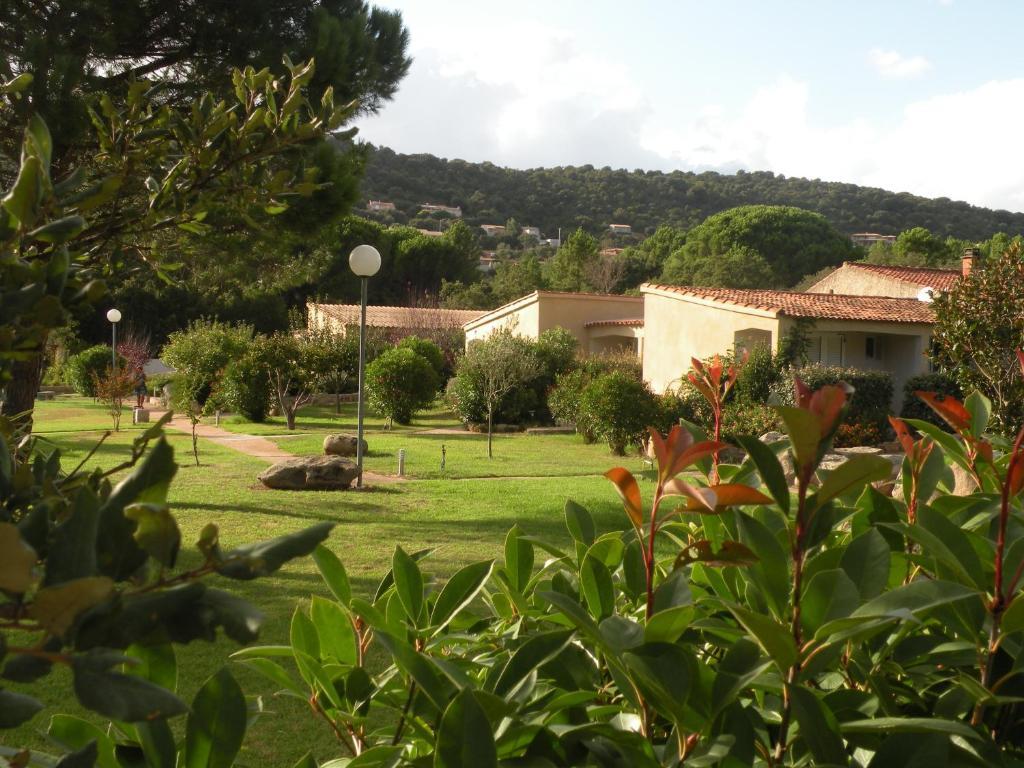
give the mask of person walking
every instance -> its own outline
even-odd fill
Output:
[[[137,365],[134,372],[135,374],[133,382],[134,384],[134,391],[136,398],[136,408],[140,409],[144,407],[144,400],[147,393],[147,387],[146,378],[142,365]]]

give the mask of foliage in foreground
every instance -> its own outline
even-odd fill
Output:
[[[564,517],[573,545],[564,550],[513,527],[505,541],[503,560],[470,563],[440,586],[421,568],[430,551],[395,551],[391,567],[369,600],[354,596],[342,562],[322,546],[313,555],[335,599],[317,598],[293,615],[289,646],[247,648],[235,657],[310,706],[339,740],[339,766],[783,766],[1017,766],[1024,755],[1019,698],[1022,681],[1024,530],[1019,495],[1024,485],[1024,432],[1012,446],[985,436],[991,405],[977,394],[961,402],[920,393],[956,434],[925,423],[892,422],[906,451],[901,492],[890,498],[872,486],[889,478],[890,464],[880,457],[858,455],[830,472],[818,470],[847,409],[848,388],[830,385],[812,393],[799,384],[794,405],[777,408],[789,439],[770,445],[741,438],[748,457],[741,465],[720,464],[718,483],[710,483],[711,461],[722,445],[676,426],[666,437],[651,433],[655,469],[650,496],[623,467],[607,472],[624,502],[626,529],[599,533],[588,511],[568,501]],[[974,478],[979,490],[968,497],[952,496],[952,464]],[[789,488],[778,453],[788,452],[796,476]]]

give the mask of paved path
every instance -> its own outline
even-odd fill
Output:
[[[274,442],[264,437],[233,433],[215,426],[200,423],[196,427],[196,435],[217,444],[226,446],[247,455],[262,459],[271,464],[296,457],[297,455],[284,450]],[[409,479],[396,476],[364,471],[363,475],[365,483],[372,485],[404,482]],[[186,416],[175,415],[167,425],[171,429],[191,434],[192,428],[190,420]],[[159,419],[163,412],[151,410],[151,415],[154,420]],[[297,437],[300,435],[288,435],[284,437]]]

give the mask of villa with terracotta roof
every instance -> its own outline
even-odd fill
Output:
[[[917,298],[923,290],[929,289],[938,293],[948,291],[970,267],[973,256],[965,256],[962,270],[880,265],[857,262],[846,262],[806,290],[811,293],[834,293],[851,295]]]
[[[386,306],[367,306],[367,327],[414,333],[418,331],[459,329],[466,323],[483,315],[484,311]],[[332,304],[309,302],[307,306],[307,327],[311,330],[326,330],[345,336],[350,328],[358,330],[360,319],[360,306],[356,304]]]
[[[643,357],[643,377],[657,392],[677,387],[688,368],[691,357],[704,358],[729,350],[737,350],[763,344],[775,349],[783,337],[801,320],[813,321],[809,356],[812,362],[890,372],[893,377],[895,409],[901,405],[903,383],[910,377],[930,370],[927,356],[934,316],[930,303],[915,298],[795,292],[791,291],[706,288],[646,284],[640,287],[644,300],[645,353]]]
[[[588,354],[627,350],[642,357],[643,351],[643,318],[644,300],[638,296],[536,291],[471,320],[464,325],[467,346],[473,341],[485,338],[500,328],[508,328],[519,335],[536,340],[544,330],[562,326],[578,339],[580,350]]]

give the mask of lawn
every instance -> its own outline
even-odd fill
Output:
[[[338,522],[328,543],[344,560],[356,590],[367,596],[388,567],[396,543],[410,550],[438,547],[425,569],[443,577],[470,561],[499,557],[506,529],[517,523],[529,533],[561,545],[569,542],[560,511],[569,497],[589,507],[603,530],[621,526],[621,508],[612,487],[598,473],[621,462],[636,469],[637,459],[616,460],[601,446],[585,446],[574,436],[501,435],[495,444],[497,458],[489,463],[480,436],[445,436],[450,477],[439,478],[440,438],[407,430],[386,434],[376,429],[370,435],[369,468],[393,469],[393,451],[405,447],[409,469],[421,478],[368,491],[343,493],[269,491],[256,484],[255,477],[267,463],[206,440],[200,443],[200,468],[183,461],[171,489],[171,501],[183,533],[182,566],[198,563],[193,544],[205,522],[217,522],[225,546],[276,536],[325,519]],[[309,748],[321,759],[339,754],[325,725],[313,720],[302,703],[276,697],[263,681],[240,668],[237,673],[247,693],[262,695],[269,712],[250,731],[244,751],[250,765],[289,766]],[[327,594],[310,560],[291,563],[273,577],[248,583],[223,581],[221,585],[257,603],[267,615],[260,642],[278,643],[286,640],[290,614],[312,594]],[[36,430],[65,451],[65,467],[79,463],[107,426],[102,408],[81,398],[64,398],[38,404]],[[211,644],[198,642],[179,651],[180,691],[188,699],[207,676],[215,672],[236,647],[226,640]],[[42,749],[47,746],[38,732],[44,730],[50,713],[76,710],[69,702],[67,678],[59,674],[49,677],[44,695],[50,706],[26,727],[6,734],[4,739]],[[299,415],[305,436],[281,439],[286,449],[318,453],[323,431],[339,429],[336,421],[316,428]],[[134,432],[130,428],[109,438],[91,460],[107,467],[123,458]],[[189,437],[173,432],[169,438],[181,457],[189,450]],[[238,432],[252,433],[248,424],[237,424]],[[443,424],[446,417],[439,413],[427,417]],[[343,413],[342,430],[351,427]]]

